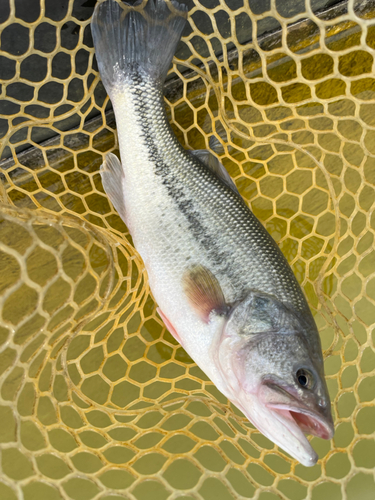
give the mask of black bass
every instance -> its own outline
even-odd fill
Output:
[[[153,295],[159,306],[159,313],[169,330],[227,398],[234,403],[262,433],[307,467],[315,464],[318,457],[304,435],[309,433],[330,440],[334,432],[328,392],[324,376],[322,351],[318,331],[303,293],[289,265],[274,241],[246,205],[225,169],[209,151],[187,152],[177,141],[166,118],[163,99],[163,84],[186,21],[186,7],[162,0],[149,0],[145,7],[139,5],[131,6],[112,0],[105,0],[96,6],[91,25],[100,74],[112,102],[117,124],[121,162],[112,154],[107,154],[101,172],[104,189],[131,233],[136,248],[144,261]]]

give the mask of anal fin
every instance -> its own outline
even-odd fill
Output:
[[[104,162],[100,169],[100,172],[104,189],[110,200],[124,222],[125,222],[125,204],[124,183],[125,177],[123,168],[118,158],[112,153],[108,153],[105,157]]]

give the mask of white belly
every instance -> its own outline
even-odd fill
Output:
[[[187,268],[195,264],[208,265],[204,257],[189,236],[188,223],[166,192],[165,188],[154,173],[154,165],[148,162],[148,150],[140,138],[142,133],[132,112],[130,104],[131,98],[123,93],[114,103],[116,115],[122,118],[117,122],[122,164],[125,172],[124,194],[125,200],[126,223],[131,234],[136,248],[143,260],[148,274],[150,287],[156,302],[175,329],[185,350],[213,381],[219,387],[223,386],[220,374],[211,358],[210,351],[215,334],[211,327],[200,319],[187,300],[182,287],[182,277]],[[127,113],[116,111],[126,102]]]

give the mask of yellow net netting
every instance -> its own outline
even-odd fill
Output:
[[[373,77],[375,38],[375,3],[351,0],[333,5],[329,1],[233,0],[189,0],[189,24],[166,86],[167,114],[180,141],[187,149],[207,148],[212,134],[222,142],[221,158],[244,198],[283,250],[307,296],[319,327],[326,356],[325,364],[337,434],[330,443],[314,437],[313,444],[321,460],[310,470],[296,463],[250,425],[235,408],[231,406],[165,329],[150,294],[143,266],[132,246],[127,229],[105,196],[98,171],[106,151],[118,151],[113,113],[97,72],[89,24],[95,1],[71,0],[2,0],[0,7],[1,150],[0,263],[0,499],[151,500],[219,500],[252,498],[262,500],[373,500],[375,496],[375,256],[374,245],[375,219],[375,81]]]

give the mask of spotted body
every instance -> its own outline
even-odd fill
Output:
[[[162,0],[150,0],[142,13],[112,0],[107,0],[96,7],[92,25],[95,47],[102,79],[111,98],[116,118],[121,157],[121,164],[114,155],[107,155],[102,174],[104,188],[129,229],[136,248],[143,260],[148,273],[150,286],[161,315],[171,332],[223,393],[240,408],[259,429],[306,465],[314,464],[317,458],[303,435],[303,425],[286,409],[270,410],[273,403],[284,405],[291,393],[295,401],[304,400],[303,406],[314,405],[313,409],[303,410],[310,432],[314,422],[316,434],[330,438],[332,427],[319,336],[305,297],[285,258],[273,240],[245,203],[220,164],[219,174],[196,155],[184,150],[175,137],[166,117],[163,100],[163,82],[185,23],[186,12],[175,4],[167,4]],[[296,370],[287,361],[292,355],[305,372],[316,377],[316,388],[312,403],[296,382]],[[291,369],[294,386],[290,387]],[[288,381],[282,375],[288,370]],[[286,428],[293,423],[293,432]]]

